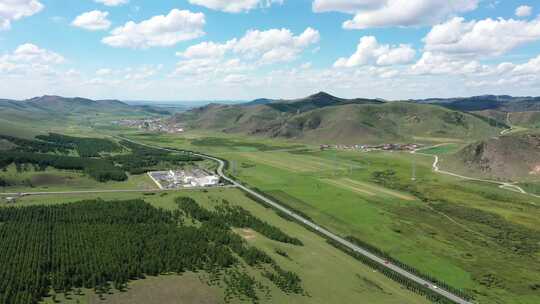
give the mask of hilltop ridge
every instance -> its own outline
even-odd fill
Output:
[[[232,105],[212,104],[175,115],[172,119],[174,123],[182,123],[191,128],[217,130],[229,133],[241,133],[269,137],[279,137],[317,143],[367,143],[410,140],[416,137],[436,137],[462,139],[466,137],[479,138],[496,134],[500,131],[496,126],[491,126],[486,119],[466,113],[455,111],[434,105],[409,102],[388,102],[376,99],[359,98],[351,99],[340,98],[324,92],[320,92],[303,98],[286,100],[258,99],[248,103]]]

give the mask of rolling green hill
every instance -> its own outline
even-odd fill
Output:
[[[21,101],[0,99],[0,120],[14,124],[32,123],[39,119],[42,122],[61,122],[67,119],[97,116],[102,115],[129,116],[139,115],[164,114],[162,110],[153,107],[133,106],[129,105],[117,100],[93,100],[82,98],[68,98],[57,96],[43,96]]]
[[[333,143],[345,144],[411,140],[420,138],[428,141],[440,139],[461,140],[466,138],[477,139],[491,136],[498,133],[499,129],[491,125],[485,118],[432,105],[407,102],[386,102],[370,99],[341,99],[322,92],[302,99],[292,100],[269,100],[261,99],[250,103],[238,105],[225,105],[213,104],[176,115],[173,121],[183,123],[192,128],[218,130],[230,133],[240,133],[270,137],[278,137],[316,143]]]
[[[68,98],[57,96],[43,96],[21,101],[14,100],[0,99],[0,134],[29,138],[42,133],[51,127],[66,126],[70,124],[79,126],[84,125],[90,125],[94,122],[101,120],[107,122],[117,119],[135,117],[146,117],[148,116],[170,114],[162,108],[147,106],[132,106],[117,100],[93,100],[82,98]]]

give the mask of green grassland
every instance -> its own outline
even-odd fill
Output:
[[[81,290],[81,294],[73,293],[67,294],[56,294],[52,291],[50,297],[44,299],[41,303],[46,304],[62,303],[66,304],[144,304],[150,303],[171,304],[181,303],[210,304],[219,303],[223,297],[223,291],[216,287],[212,287],[204,282],[204,278],[205,274],[197,273],[186,273],[180,276],[174,275],[168,275],[157,277],[148,277],[144,280],[132,281],[126,291],[122,292],[112,292],[104,296],[98,295],[91,290]]]
[[[536,194],[536,195],[540,195],[540,182],[528,182],[519,184],[519,185],[526,190],[525,191]]]
[[[0,134],[7,135],[16,136],[24,138],[33,138],[35,135],[42,134],[43,126],[39,127],[37,122],[29,122],[28,124],[0,118]]]
[[[424,154],[436,155],[447,154],[451,154],[456,152],[464,146],[454,143],[448,143],[450,144],[446,144],[436,145],[432,147],[427,147],[429,148],[419,150],[419,152],[423,153]]]
[[[316,147],[289,141],[203,131],[189,132],[182,136],[174,135],[146,134],[124,129],[99,128],[99,137],[120,133],[135,140],[159,146],[180,148],[212,154],[230,160],[230,173],[243,182],[266,192],[311,217],[318,223],[344,236],[353,236],[388,252],[394,257],[450,284],[473,292],[481,303],[539,303],[540,294],[535,284],[540,284],[540,256],[538,248],[540,199],[507,191],[488,184],[471,182],[432,173],[431,168],[433,158],[428,156],[386,152],[376,153],[321,151]],[[372,278],[359,279],[352,270],[363,265],[330,248],[319,238],[312,236],[324,247],[313,247],[311,254],[319,257],[309,262],[328,266],[317,268],[308,263],[300,264],[289,261],[292,267],[299,267],[298,272],[309,286],[308,291],[322,291],[311,298],[294,299],[294,303],[315,303],[320,298],[320,303],[353,302],[359,297],[382,303],[402,303],[408,300],[396,299],[397,291]],[[64,129],[71,135],[98,137],[90,124],[81,128],[73,123],[73,128]],[[430,154],[442,154],[443,168],[445,157],[461,147],[460,143],[425,150]],[[23,198],[21,203],[36,203],[70,201],[80,197]],[[271,250],[279,245],[256,234],[247,241]],[[209,204],[218,197],[233,195],[222,189],[213,199],[207,193],[188,192],[193,196],[201,195],[201,199]],[[144,196],[156,206],[170,207],[169,198],[157,196]],[[424,142],[450,142],[441,134],[428,134],[420,139]],[[297,231],[305,244],[305,230],[297,225],[286,222],[288,231]],[[336,263],[347,266],[336,272],[335,281],[325,279]],[[396,172],[387,180],[375,180],[373,174],[388,171]],[[330,287],[340,290],[334,298],[323,295]],[[291,248],[288,256],[306,259],[306,252],[296,253]],[[69,185],[48,185],[46,189],[73,189]],[[270,221],[268,211],[262,209],[263,213],[251,211]],[[130,198],[133,194],[114,194],[114,198]],[[275,296],[275,303],[286,302],[291,299]],[[94,187],[81,175],[83,187]],[[248,200],[242,204],[246,209],[253,204]],[[413,162],[417,179],[412,182]],[[140,185],[141,181],[135,179],[131,185]],[[274,253],[273,258],[281,261],[282,257]],[[237,193],[237,202],[243,202]],[[350,262],[340,261],[343,257]],[[116,184],[109,187],[118,189]]]
[[[216,189],[204,191],[194,191],[163,195],[115,194],[25,197],[18,201],[17,206],[26,206],[38,204],[56,204],[100,197],[105,200],[141,198],[157,207],[171,209],[175,208],[174,198],[180,195],[192,197],[206,208],[211,208],[224,199],[247,210],[257,217],[281,229],[286,233],[300,239],[305,246],[295,246],[270,240],[255,232],[242,229],[235,230],[251,244],[266,252],[284,268],[297,273],[300,277],[307,295],[284,294],[272,286],[270,290],[271,298],[261,297],[261,303],[377,303],[385,304],[428,303],[425,299],[412,293],[384,276],[331,246],[322,238],[299,225],[284,219],[271,210],[267,209],[247,198],[241,191],[234,189]],[[210,303],[205,301],[223,297],[223,289],[217,286],[209,287],[204,284],[198,284],[194,276],[188,275],[189,283],[182,280],[172,280],[169,276],[153,278],[148,282],[144,280],[131,283],[128,293],[105,296],[105,301],[96,301],[91,292],[79,297],[72,296],[72,300],[64,303],[73,303],[78,300],[82,303]],[[171,292],[175,299],[166,298],[167,291],[176,287],[180,289],[185,285],[194,287],[192,292]],[[193,294],[207,294],[193,302]],[[234,300],[230,303],[245,303],[244,301]],[[163,284],[163,288],[148,287]],[[142,298],[131,294],[139,295],[145,294]],[[258,277],[263,283],[265,278]],[[204,273],[200,273],[200,277],[205,277]],[[56,299],[64,299],[61,295]],[[253,270],[252,275],[257,276]],[[144,299],[152,299],[145,302]]]
[[[48,167],[45,171],[37,171],[31,166],[24,166],[23,172],[17,172],[15,165],[9,165],[5,171],[0,170],[0,177],[10,182],[12,186],[0,188],[0,191],[7,192],[34,192],[51,191],[55,192],[60,191],[95,190],[152,190],[157,189],[156,185],[146,174],[136,175],[129,175],[127,180],[122,182],[111,181],[102,183],[78,171],[66,170],[60,170]]]
[[[282,139],[280,140],[257,137],[247,137],[240,135],[228,134],[206,131],[190,131],[181,135],[175,134],[142,133],[131,129],[124,129],[120,134],[131,139],[149,144],[165,147],[172,147],[218,155],[222,153],[238,153],[264,151],[295,150],[300,150],[309,147],[313,148],[314,146],[307,145]],[[102,134],[118,134],[118,130]]]
[[[538,245],[540,207],[540,199],[500,189],[495,185],[465,181],[456,178],[433,173],[431,169],[433,157],[403,153],[380,152],[372,153],[324,151],[311,149],[284,151],[239,152],[235,147],[219,147],[221,157],[229,160],[232,165],[229,172],[242,181],[266,192],[308,215],[318,223],[344,236],[351,235],[389,252],[392,256],[425,272],[433,275],[454,286],[473,291],[481,303],[539,303],[540,295],[535,286],[540,280],[540,257]],[[181,148],[194,148],[191,138],[175,139],[169,136],[166,145]],[[396,173],[390,180],[374,180],[374,173],[392,170]],[[219,148],[198,147],[200,151],[209,153]],[[244,147],[256,139],[251,138],[237,144]],[[412,182],[413,163],[416,167],[416,180]],[[152,144],[159,144],[161,137],[152,137]],[[145,140],[144,136],[137,136],[137,140]]]

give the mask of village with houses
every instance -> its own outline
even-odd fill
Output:
[[[345,150],[366,152],[377,151],[414,151],[422,147],[424,145],[414,143],[400,144],[392,143],[387,144],[373,145],[360,144],[356,144],[350,145],[340,144],[332,145],[324,144],[320,145],[320,150],[328,150],[332,149],[337,150]]]
[[[125,120],[114,121],[113,124],[125,127],[132,128],[136,128],[142,131],[156,132],[174,134],[185,133],[185,127],[179,124],[172,124],[162,119],[127,119]]]

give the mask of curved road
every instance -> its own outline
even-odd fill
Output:
[[[413,154],[416,154],[435,158],[432,167],[434,172],[451,176],[466,180],[475,181],[493,184],[499,185],[499,188],[506,190],[520,193],[526,195],[534,197],[540,198],[540,195],[533,194],[526,191],[514,183],[497,181],[495,180],[484,179],[465,176],[455,173],[443,170],[440,169],[439,164],[440,160],[438,155],[428,154],[423,153],[419,152],[419,151],[440,146],[445,144],[438,145],[419,149],[410,152]]]
[[[225,162],[217,158],[203,154],[193,153],[195,155],[217,162],[219,165],[217,173],[220,177],[246,192],[256,197],[270,206],[288,215],[303,224],[317,231],[327,237],[333,240],[357,253],[362,255],[379,264],[421,285],[426,286],[434,292],[446,298],[459,304],[471,304],[473,303],[436,286],[431,282],[409,272],[393,264],[389,263],[385,260],[331,232],[286,208],[278,203],[260,194],[241,184],[233,179],[228,177],[223,171],[225,166]],[[178,151],[157,146],[153,146],[138,142],[122,137],[117,136],[119,138],[139,145],[171,152],[178,152]]]

